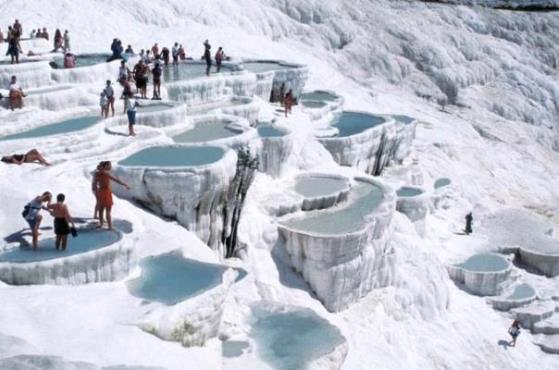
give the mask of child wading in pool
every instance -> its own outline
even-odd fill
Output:
[[[66,205],[64,204],[65,196],[64,194],[57,194],[57,202],[48,206],[48,208],[54,218],[54,231],[56,236],[55,245],[56,249],[62,251],[66,250],[67,244],[68,236],[71,232],[70,223],[75,230],[75,225],[68,209]]]
[[[115,177],[110,173],[112,166],[110,161],[105,161],[100,170],[95,173],[94,182],[94,186],[97,190],[99,209],[99,222],[100,220],[99,228],[103,227],[104,221],[104,217],[105,211],[109,230],[112,229],[112,221],[111,212],[113,204],[111,181],[113,181],[123,186],[127,189],[131,189],[127,184]]]

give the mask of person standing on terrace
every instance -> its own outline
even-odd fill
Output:
[[[111,183],[113,181],[123,186],[129,190],[130,188],[126,183],[115,177],[111,173],[112,166],[110,161],[105,161],[102,165],[101,169],[95,173],[94,182],[94,186],[97,190],[99,209],[99,228],[103,227],[105,222],[104,217],[106,214],[107,223],[109,229],[113,229],[111,211],[112,211],[113,201]]]
[[[211,45],[210,45],[208,40],[205,40],[204,44],[203,42],[204,48],[204,53],[202,57],[202,59],[204,59],[206,63],[206,76],[210,76],[210,72],[212,64],[211,49]]]

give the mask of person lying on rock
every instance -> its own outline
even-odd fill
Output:
[[[21,165],[25,163],[33,163],[38,162],[46,167],[52,165],[39,153],[37,149],[33,149],[24,154],[15,154],[7,156],[2,156],[1,161],[7,164],[14,164]]]

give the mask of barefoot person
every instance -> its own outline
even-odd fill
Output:
[[[104,223],[104,214],[106,214],[108,228],[112,230],[112,219],[111,212],[113,204],[111,181],[113,181],[125,187],[127,189],[131,188],[125,183],[112,175],[110,172],[112,168],[110,161],[104,162],[101,170],[96,173],[95,178],[95,186],[98,190],[99,208],[99,220],[100,222],[99,227],[103,227]]]
[[[212,63],[211,50],[211,45],[210,45],[208,40],[205,40],[204,44],[203,42],[204,48],[204,53],[202,57],[202,59],[204,59],[206,63],[206,76],[210,76],[211,67]]]
[[[291,113],[292,107],[294,103],[294,98],[292,90],[290,89],[283,99],[284,108],[285,112],[285,117],[286,117]]]
[[[111,81],[107,79],[106,84],[106,85],[103,91],[108,100],[108,106],[106,110],[106,113],[105,118],[109,117],[108,116],[109,108],[111,111],[111,113],[114,118],[115,110],[114,105],[115,99],[114,94],[114,90],[111,85]]]
[[[2,156],[1,161],[7,164],[14,164],[21,165],[25,163],[33,163],[38,162],[46,167],[51,165],[36,149],[32,149],[25,154],[15,154],[7,156]]]
[[[106,118],[108,117],[109,105],[109,101],[104,91],[102,93],[101,91],[99,103],[101,110],[101,118]]]
[[[511,326],[508,331],[509,335],[511,335],[512,339],[509,345],[513,347],[515,346],[518,335],[519,337],[520,331],[520,323],[518,320],[514,320]]]
[[[160,63],[154,63],[154,68],[152,69],[153,83],[153,95],[152,100],[161,100],[161,95],[160,90],[161,82],[162,68]]]
[[[96,169],[93,173],[92,180],[92,192],[95,198],[95,203],[93,219],[98,219],[99,217],[99,199],[97,183],[96,178],[98,172],[102,170],[103,167],[105,162],[101,161],[98,165]]]
[[[43,217],[40,213],[41,210],[47,210],[50,204],[52,196],[50,192],[47,191],[42,194],[36,197],[27,204],[24,208],[22,215],[27,222],[32,232],[32,244],[33,250],[36,250],[38,245],[39,229]],[[43,203],[46,203],[47,205],[43,207]]]
[[[219,73],[221,69],[222,63],[226,58],[225,54],[222,47],[220,46],[218,49],[218,50],[215,55],[216,67],[216,72]]]
[[[23,104],[23,97],[25,97],[26,96],[23,91],[21,87],[17,82],[16,76],[12,76],[11,81],[9,87],[9,101],[11,110],[14,110],[16,108],[22,108]]]
[[[56,236],[55,242],[55,246],[57,250],[65,251],[67,246],[68,235],[71,232],[70,227],[70,223],[74,229],[75,225],[68,209],[64,203],[65,195],[61,193],[57,195],[57,202],[48,206],[48,208],[54,218],[54,232]]]
[[[138,102],[134,99],[125,99],[125,107],[127,115],[128,120],[129,136],[136,136],[136,134],[134,130],[134,127],[136,123],[136,117],[137,107],[140,106]]]

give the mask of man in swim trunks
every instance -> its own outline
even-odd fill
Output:
[[[112,219],[111,212],[113,204],[111,181],[113,181],[123,186],[127,189],[131,189],[128,185],[119,179],[115,177],[110,173],[112,166],[110,161],[105,161],[101,170],[97,171],[95,175],[94,182],[95,186],[98,190],[99,216],[99,220],[100,222],[99,227],[103,227],[104,221],[104,214],[106,213],[108,228],[112,230]]]
[[[137,88],[140,92],[142,98],[147,98],[147,74],[148,70],[147,67],[141,59],[135,66],[134,69],[134,77],[136,84]]]
[[[69,211],[67,207],[64,203],[65,195],[61,193],[57,195],[57,203],[48,206],[48,208],[51,212],[51,214],[54,218],[54,232],[56,236],[55,242],[55,246],[57,250],[65,251],[67,246],[68,235],[71,232],[70,227],[70,223],[75,230],[75,225]]]
[[[17,82],[16,76],[12,76],[11,81],[9,87],[9,97],[10,107],[12,111],[16,108],[22,108],[23,104],[23,97],[25,97],[25,95],[22,89],[18,83]]]
[[[42,194],[36,197],[27,204],[24,208],[22,215],[27,222],[32,232],[32,244],[33,250],[36,250],[38,245],[39,229],[41,222],[43,218],[39,211],[43,210],[47,210],[50,204],[52,196],[50,192],[47,191]],[[43,203],[47,203],[47,205],[43,207]]]
[[[106,118],[108,115],[109,108],[110,108],[112,112],[112,116],[114,117],[115,110],[114,107],[115,98],[114,95],[114,90],[111,85],[111,81],[107,79],[106,84],[106,86],[103,91],[108,100],[108,107],[106,111]]]

